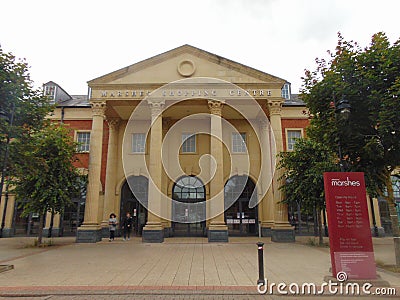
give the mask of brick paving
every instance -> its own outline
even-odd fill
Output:
[[[220,244],[208,243],[206,239],[196,238],[167,239],[163,244],[144,244],[138,237],[126,242],[119,239],[111,243],[105,240],[96,244],[75,244],[73,238],[64,238],[54,239],[56,246],[40,249],[27,247],[32,239],[10,238],[12,239],[0,239],[0,264],[13,264],[15,269],[0,273],[0,299],[47,299],[273,299],[285,299],[286,297],[275,295],[258,295],[255,286],[258,275],[256,238],[231,238],[229,244]],[[261,238],[265,243],[264,259],[265,263],[265,275],[269,282],[303,283],[310,282],[320,285],[329,273],[330,262],[329,249],[307,246],[301,243],[289,244],[272,243],[269,238]],[[393,264],[394,260],[393,247],[391,239],[373,239],[376,259],[384,263]],[[378,270],[378,274],[393,286],[400,288],[400,277],[396,274]],[[301,299],[309,298],[302,295]],[[330,295],[330,299],[337,298]]]

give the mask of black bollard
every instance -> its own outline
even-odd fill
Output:
[[[265,285],[264,269],[263,254],[263,247],[264,243],[263,242],[259,242],[257,243],[258,249],[258,258],[259,274],[259,278],[257,282],[257,284],[261,284]]]

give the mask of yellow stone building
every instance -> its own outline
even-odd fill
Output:
[[[50,82],[45,85],[45,92],[55,100],[57,108],[52,118],[69,125],[79,143],[76,166],[88,173],[87,195],[74,200],[75,208],[70,217],[56,215],[53,219],[53,234],[70,231],[76,233],[76,242],[96,242],[108,235],[108,221],[110,213],[115,213],[120,221],[127,211],[133,214],[135,222],[135,234],[141,235],[144,242],[161,242],[168,236],[205,236],[211,242],[227,242],[230,236],[256,235],[271,236],[274,242],[294,242],[294,229],[289,222],[287,206],[281,203],[282,197],[279,187],[279,170],[275,170],[277,152],[292,149],[295,139],[304,135],[304,129],[308,124],[304,103],[290,93],[290,84],[285,80],[188,45],[185,45],[89,81],[89,92],[87,96],[71,96],[55,83]],[[10,198],[5,229],[17,228],[18,215],[14,200]],[[50,228],[51,219],[50,215],[46,219],[46,230]],[[31,216],[28,226],[35,220]]]
[[[287,84],[284,80],[187,45],[180,47],[101,77],[89,81],[92,125],[90,137],[89,183],[87,193],[84,221],[78,230],[77,241],[100,241],[102,228],[107,228],[108,215],[112,212],[122,215],[125,210],[132,210],[142,227],[143,241],[162,242],[165,236],[188,235],[208,236],[209,241],[228,241],[229,234],[257,234],[259,230],[277,241],[294,241],[293,227],[288,223],[288,214],[285,205],[280,204],[281,194],[278,188],[278,172],[261,170],[261,160],[274,161],[276,157],[262,157],[260,142],[271,148],[274,136],[276,148],[264,153],[271,155],[284,149],[282,126],[282,117],[307,119],[301,106],[284,106],[286,100],[282,96],[282,88]],[[102,194],[101,174],[104,119],[108,122],[109,134],[104,192]],[[251,97],[266,115],[266,120],[257,115],[260,111],[240,112],[238,108],[248,105]],[[224,206],[228,186],[233,194],[237,195],[237,201],[229,208]],[[166,136],[172,130],[169,145],[180,145],[180,150],[162,149]],[[223,120],[227,120],[237,130],[231,134],[226,132]],[[268,187],[263,187],[259,182],[260,176],[270,176]],[[208,154],[215,158],[204,163],[207,167],[201,168],[201,158]],[[174,126],[181,120],[190,115],[197,115],[181,126]],[[204,179],[209,172],[213,163],[217,164],[212,178]],[[170,165],[175,155],[181,172],[169,171],[179,167]],[[248,206],[251,196],[258,197],[256,206],[252,208]],[[207,128],[207,122],[210,129],[208,133],[197,133],[198,127]],[[130,127],[129,120],[134,110],[141,110],[134,118]],[[132,190],[130,204],[127,188],[126,177]],[[249,119],[258,122],[256,130],[249,124]],[[151,126],[143,125],[151,119]],[[135,121],[145,115],[145,120]],[[261,122],[269,120],[270,126]],[[233,105],[224,102],[236,101]],[[301,134],[303,125],[297,130]],[[257,140],[255,130],[260,134]],[[266,168],[273,168],[271,162]]]

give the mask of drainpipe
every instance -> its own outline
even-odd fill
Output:
[[[65,113],[65,107],[63,107],[65,106],[61,107],[61,116],[60,123],[63,124]]]

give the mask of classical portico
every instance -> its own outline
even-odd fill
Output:
[[[284,80],[190,46],[186,45],[98,78],[89,82],[93,121],[91,131],[88,185],[84,222],[78,230],[77,242],[96,242],[108,234],[108,217],[113,211],[119,217],[125,213],[124,184],[131,179],[131,190],[136,179],[147,178],[148,184],[142,194],[140,211],[146,213],[140,233],[144,242],[163,242],[165,238],[178,234],[179,223],[187,224],[188,233],[204,234],[210,242],[227,242],[232,233],[256,234],[260,227],[262,236],[272,236],[272,241],[283,242],[294,241],[293,228],[289,225],[286,205],[280,203],[282,196],[279,190],[279,172],[275,172],[275,154],[283,149],[281,117],[283,100],[281,92]],[[246,201],[244,192],[237,194],[241,204],[237,206],[237,211],[227,207],[226,200],[230,185],[242,180],[251,191]],[[261,107],[259,112],[250,112],[250,117],[245,117],[243,112],[250,97]],[[198,211],[196,216],[191,207],[202,207],[199,200],[204,198],[206,219],[200,222]],[[193,80],[190,86],[169,86],[168,83],[188,78]],[[225,81],[227,85],[219,88],[212,82],[205,82],[197,78],[213,78]],[[129,122],[132,112],[141,110],[134,126]],[[258,199],[255,207],[243,209],[254,197]],[[201,125],[208,130],[209,134],[195,133]],[[197,116],[180,126],[181,121],[192,114]],[[105,167],[106,171],[105,182],[101,182],[101,170]],[[178,165],[181,173],[168,170]],[[141,198],[133,190],[133,195],[125,197]],[[139,219],[139,205],[131,210],[137,210]],[[199,226],[191,226],[190,219]],[[108,139],[107,148],[102,144]],[[238,106],[237,110],[229,102]],[[271,178],[263,181],[259,178]]]

